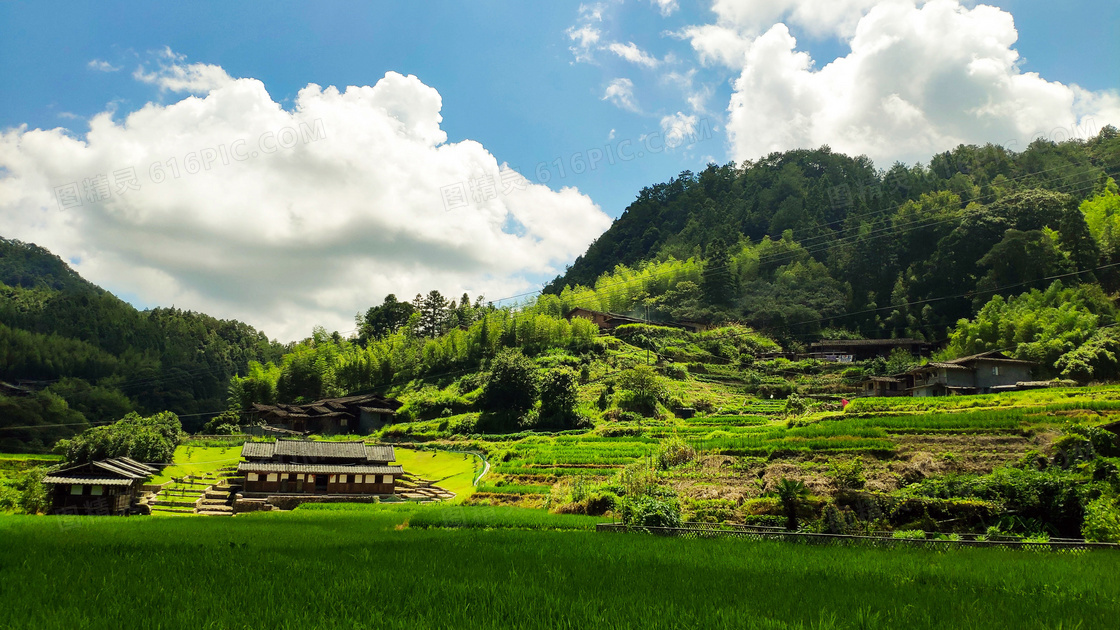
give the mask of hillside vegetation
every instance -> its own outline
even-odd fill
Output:
[[[486,454],[492,470],[467,503],[549,508],[554,513],[613,514],[634,523],[675,523],[683,519],[761,524],[840,533],[922,529],[932,535],[1120,538],[1116,437],[1104,427],[1120,407],[1115,386],[1060,388],[1009,395],[939,399],[861,399],[843,409],[863,378],[905,372],[920,361],[904,353],[852,364],[790,358],[820,337],[906,336],[946,343],[935,360],[997,350],[1035,363],[1035,379],[1069,378],[1082,384],[1112,380],[1119,372],[1113,241],[1120,193],[1114,181],[1118,133],[1108,127],[1088,142],[1035,143],[1019,155],[994,147],[961,147],[921,165],[876,172],[868,161],[832,154],[827,148],[774,155],[755,164],[717,166],[644,191],[622,218],[547,293],[513,306],[497,307],[478,296],[448,300],[435,289],[404,302],[392,295],[356,316],[356,336],[316,329],[303,341],[281,347],[245,325],[172,310],[137,311],[74,275],[64,263],[33,246],[5,241],[0,314],[6,378],[43,378],[33,395],[1,397],[6,451],[55,449],[66,455],[134,452],[128,433],[142,411],[156,407],[182,414],[187,432],[236,433],[255,403],[287,403],[374,392],[402,400],[396,420],[367,439]],[[604,335],[589,320],[563,318],[574,307],[705,323],[709,329],[693,333],[669,325],[629,324]],[[106,422],[135,419],[59,442],[91,421]],[[160,444],[160,453],[170,458],[174,444]],[[858,183],[860,194],[835,199]]]
[[[546,289],[569,305],[644,313],[647,306],[657,317],[705,321],[736,320],[769,330],[790,342],[811,341],[822,328],[837,327],[869,337],[915,337],[938,341],[958,319],[970,317],[994,295],[1012,296],[1029,289],[1044,289],[1056,278],[1074,282],[1099,282],[1106,294],[1117,290],[1116,228],[1120,199],[1114,179],[1120,174],[1120,136],[1108,126],[1091,140],[1054,143],[1039,139],[1019,154],[997,146],[964,146],[932,157],[928,165],[895,165],[880,171],[865,157],[852,158],[824,149],[778,152],[756,162],[709,167],[644,189],[607,232]]]

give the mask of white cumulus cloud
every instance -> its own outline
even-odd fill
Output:
[[[633,82],[627,78],[615,78],[609,84],[605,90],[602,99],[610,102],[620,108],[635,112],[639,111],[633,92]]]
[[[283,340],[302,338],[318,323],[339,331],[353,328],[353,315],[393,292],[403,299],[433,288],[453,296],[465,291],[497,298],[530,288],[529,278],[555,274],[610,225],[610,220],[590,198],[571,187],[555,191],[521,178],[475,141],[449,143],[441,127],[442,96],[417,78],[390,72],[374,85],[339,89],[311,84],[300,90],[291,109],[283,109],[257,79],[232,79],[220,67],[189,63],[169,52],[152,81],[163,89],[201,93],[167,105],[150,103],[117,121],[111,111],[93,117],[83,138],[65,129],[9,129],[0,133],[0,235],[41,244],[73,263],[77,271],[98,284],[146,304],[173,305],[246,321]]]
[[[120,70],[121,68],[113,65],[109,62],[104,60],[95,59],[88,62],[87,66],[92,69],[102,72],[115,72]]]
[[[679,7],[678,0],[651,0],[650,2],[658,8],[662,16],[667,17],[676,11]]]
[[[857,20],[848,54],[818,68],[808,53],[797,49],[797,41],[785,24],[775,24],[758,37],[732,40],[723,53],[712,30],[690,31],[701,59],[717,60],[740,69],[729,105],[728,129],[734,160],[756,159],[767,152],[826,144],[848,154],[866,154],[879,162],[928,160],[931,154],[965,143],[1001,142],[1021,151],[1035,135],[1063,128],[1068,135],[1088,135],[1104,124],[1120,124],[1120,96],[1114,91],[1092,92],[1019,70],[1020,57],[1012,47],[1018,37],[1011,14],[985,4],[969,9],[955,0],[933,0],[918,7],[912,0],[880,3]],[[756,5],[717,0],[716,7],[734,5],[745,12]],[[853,15],[859,14],[863,3],[849,3]],[[785,3],[804,7],[812,3]]]
[[[618,42],[613,42],[607,47],[611,52],[632,63],[650,68],[656,67],[660,62],[648,53],[640,49],[637,45],[632,42],[626,44],[622,44]]]
[[[159,68],[147,73],[142,65],[132,74],[137,80],[159,86],[163,90],[173,92],[206,93],[229,84],[234,80],[219,66],[199,63],[185,64],[185,56],[175,53],[169,48],[165,48],[158,57],[156,62]]]
[[[682,145],[695,136],[698,117],[694,115],[687,115],[679,111],[674,114],[662,118],[660,124],[665,140],[666,147],[674,148]]]

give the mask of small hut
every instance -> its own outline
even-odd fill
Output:
[[[53,513],[93,515],[125,515],[138,512],[135,505],[139,497],[146,479],[158,471],[154,468],[126,457],[118,457],[69,467],[49,474],[42,480],[48,487]]]

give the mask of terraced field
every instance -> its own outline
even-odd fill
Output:
[[[725,512],[729,504],[739,516],[752,509],[772,510],[774,500],[766,498],[781,477],[803,480],[816,495],[827,496],[835,490],[829,476],[835,463],[860,459],[869,490],[889,492],[930,474],[985,473],[1022,459],[1028,452],[1044,450],[1071,420],[1097,425],[1120,413],[1120,387],[1062,389],[942,399],[858,399],[842,412],[827,412],[797,416],[782,414],[773,400],[759,400],[735,415],[700,414],[687,419],[609,423],[585,434],[537,435],[511,441],[481,443],[489,452],[493,471],[470,502],[539,506],[548,502],[549,495],[570,492],[571,483],[609,484],[628,466],[657,467],[656,457],[664,442],[679,439],[698,452],[694,462],[683,469],[660,473],[697,517]]]

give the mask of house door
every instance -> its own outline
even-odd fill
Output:
[[[328,479],[329,479],[328,475],[322,474],[315,476],[315,491],[318,492],[326,493],[327,489]]]

